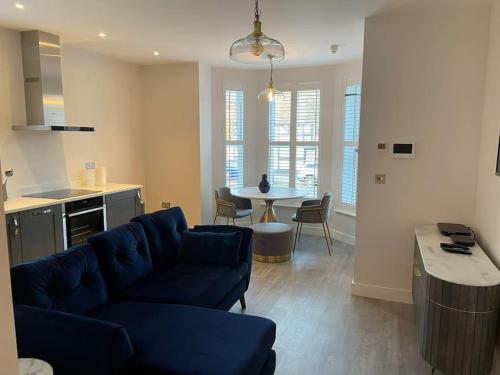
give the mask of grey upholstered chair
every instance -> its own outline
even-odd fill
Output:
[[[329,254],[331,255],[330,245],[333,245],[333,241],[330,232],[328,224],[328,219],[330,215],[332,199],[332,193],[326,192],[320,200],[309,200],[303,201],[301,207],[299,207],[294,215],[293,214],[292,220],[297,223],[297,227],[295,236],[293,252],[294,252],[297,244],[300,240],[303,223],[322,224],[326,242],[327,244]]]
[[[222,187],[215,190],[216,212],[214,220],[214,225],[218,216],[227,218],[227,223],[228,225],[231,218],[234,225],[235,223],[235,219],[250,216],[251,223],[253,224],[253,220],[252,216],[253,212],[252,204],[250,199],[246,199],[233,196],[230,189],[226,187]]]

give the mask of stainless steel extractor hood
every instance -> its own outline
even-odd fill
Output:
[[[22,56],[23,64],[26,109],[27,125],[21,125],[13,126],[13,130],[34,131],[94,131],[94,127],[84,126],[69,126],[65,123],[63,89],[62,84],[60,42],[58,36],[40,31],[28,31],[21,33]]]

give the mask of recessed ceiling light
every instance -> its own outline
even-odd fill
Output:
[[[159,54],[159,52],[158,51],[154,51],[153,54],[154,56],[158,56]]]
[[[99,35],[99,37],[104,38],[106,37],[106,34],[104,32],[100,32]]]
[[[16,8],[22,10],[24,9],[24,5],[20,3],[16,3],[15,6]]]

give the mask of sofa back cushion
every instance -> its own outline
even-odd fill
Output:
[[[231,267],[236,267],[239,263],[239,258],[241,238],[241,233],[237,232],[231,233],[193,232],[185,232],[182,236],[182,240],[181,249],[178,256],[178,261],[190,264],[206,264],[223,265]]]
[[[131,220],[134,222],[140,223],[144,228],[151,253],[154,267],[157,268],[164,264],[175,260],[180,249],[181,243],[182,233],[188,230],[186,219],[180,207],[173,208],[159,211],[149,214],[141,215]]]
[[[45,309],[78,314],[84,314],[108,302],[108,296],[103,277],[99,269],[95,252],[90,244],[84,244],[73,247],[64,252],[46,258],[16,266],[11,269],[11,278],[14,303],[30,305]]]
[[[130,223],[119,226],[107,232],[103,232],[88,239],[88,240],[95,248],[100,267],[104,276],[109,293],[114,296],[119,296],[129,286],[136,281],[146,276],[152,272],[152,263],[148,245],[143,228],[139,223]]]

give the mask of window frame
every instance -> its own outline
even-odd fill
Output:
[[[323,121],[324,91],[321,82],[311,82],[307,83],[288,83],[280,84],[280,91],[284,92],[291,91],[290,137],[289,141],[271,141],[270,136],[271,129],[270,124],[270,105],[268,102],[266,114],[267,122],[266,144],[267,148],[266,157],[266,169],[270,175],[270,170],[269,159],[271,146],[289,146],[290,150],[290,158],[288,187],[296,187],[297,161],[297,147],[308,146],[312,146],[317,147],[318,151],[317,160],[317,170],[316,193],[314,197],[305,197],[294,201],[297,202],[310,199],[317,199],[320,197],[322,176],[321,170],[322,148],[321,136],[325,125]],[[309,90],[319,90],[319,113],[318,118],[319,122],[318,137],[318,141],[297,141],[297,101],[298,91],[306,91]]]
[[[228,186],[228,181],[226,172],[227,158],[227,146],[232,145],[241,145],[243,150],[243,164],[242,162],[243,169],[242,188],[246,186],[248,166],[247,165],[247,117],[247,90],[241,86],[225,86],[222,91],[223,101],[223,124],[222,128],[223,144],[223,176],[224,186],[230,187],[232,189],[236,189],[240,187],[232,187]],[[227,135],[226,131],[227,127],[226,120],[227,113],[226,112],[226,96],[228,91],[237,92],[242,92],[243,96],[242,103],[243,107],[242,112],[243,119],[242,126],[242,140],[227,140]]]
[[[362,86],[361,80],[344,80],[342,87],[341,115],[340,138],[339,146],[340,148],[339,156],[340,155],[339,171],[338,188],[338,193],[335,202],[335,211],[354,217],[356,216],[357,196],[359,176],[359,131],[358,133],[358,141],[345,141],[345,119],[346,111],[345,104],[345,99],[347,95],[347,88],[351,86],[358,85],[360,86],[360,112],[361,110]],[[356,191],[355,204],[353,205],[346,203],[342,201],[343,180],[344,166],[344,159],[345,155],[344,148],[346,147],[355,147],[357,155],[356,182]]]

